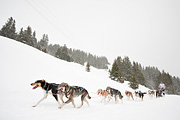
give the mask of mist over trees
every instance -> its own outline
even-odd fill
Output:
[[[180,95],[180,80],[178,77],[174,77],[172,76],[168,73],[163,70],[162,72],[155,67],[141,67],[143,66],[139,63],[133,61],[133,63],[132,64],[128,57],[127,56],[122,59],[121,57],[117,57],[117,59],[115,59],[111,69],[109,70],[110,74],[109,78],[110,77],[113,81],[114,80],[118,82],[121,82],[119,78],[120,78],[126,81],[129,81],[129,86],[133,89],[138,89],[138,84],[144,85],[145,86],[151,89],[156,90],[157,90],[160,83],[161,82],[163,82],[166,86],[166,90],[168,94],[176,94]]]
[[[108,67],[109,63],[107,58],[103,56],[99,57],[100,56],[93,55],[89,53],[87,53],[83,51],[75,49],[67,48],[66,47],[67,51],[68,52],[66,52],[71,59],[70,61],[73,62],[83,65],[87,62],[89,62],[90,65],[96,68],[101,69],[108,69]],[[51,43],[48,47],[48,53],[52,55],[52,56],[56,56],[57,58],[57,53],[58,49],[60,50],[58,51],[63,50],[63,46],[61,46],[57,44],[53,45]]]
[[[16,31],[16,24],[15,20],[11,17],[10,17],[0,31],[0,35],[6,37],[10,38],[28,45],[33,47],[39,49],[39,50],[49,54],[62,60],[64,60],[70,62],[74,62],[79,64],[84,65],[85,62],[87,62],[92,66],[99,69],[108,69],[109,62],[108,61],[106,57],[101,57],[84,52],[83,51],[69,48],[66,45],[62,46],[61,46],[57,44],[50,44],[49,46],[49,38],[47,34],[43,34],[42,38],[38,41],[36,37],[36,31],[33,31],[31,27],[29,25],[26,29],[22,28],[21,28],[19,32]]]

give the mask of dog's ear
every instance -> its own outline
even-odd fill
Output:
[[[68,88],[70,86],[66,83],[64,84],[65,88]]]
[[[44,78],[42,81],[43,82],[45,82]]]

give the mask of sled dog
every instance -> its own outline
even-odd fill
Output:
[[[106,100],[108,97],[108,103],[111,99],[112,101],[112,98],[108,92],[106,90],[98,89],[98,95],[102,96],[103,97],[101,101],[101,102],[104,101],[106,105]]]
[[[60,104],[59,100],[58,99],[58,94],[60,98],[63,103],[64,103],[63,98],[64,94],[61,90],[60,88],[58,91],[58,88],[59,84],[51,83],[49,83],[44,80],[38,80],[33,83],[30,84],[35,87],[32,88],[35,89],[39,87],[42,88],[43,92],[44,90],[44,94],[43,98],[38,101],[37,104],[36,104],[32,107],[35,107],[41,102],[47,98],[48,94],[52,94],[58,103]]]
[[[81,96],[81,104],[78,108],[82,107],[83,103],[84,100],[88,105],[89,107],[89,104],[86,98],[88,97],[88,99],[91,99],[91,97],[90,97],[88,92],[85,88],[77,86],[71,86],[66,83],[61,83],[58,88],[59,90],[63,89],[62,90],[67,98],[69,99],[61,105],[59,107],[60,109],[65,105],[71,102],[72,102],[74,108],[76,107],[74,103],[74,98],[80,96]]]
[[[120,97],[118,98],[122,100],[123,97],[120,91],[116,89],[109,87],[107,87],[106,90],[113,98],[114,95],[115,99],[115,103],[119,102],[118,101],[117,98]]]
[[[125,94],[127,97],[129,101],[130,97],[134,100],[132,92],[126,90],[125,93]]]

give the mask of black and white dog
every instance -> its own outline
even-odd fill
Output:
[[[43,92],[44,90],[44,94],[43,98],[38,101],[37,104],[36,104],[32,107],[35,107],[41,102],[45,99],[47,98],[48,94],[52,94],[56,100],[59,104],[60,106],[60,103],[58,99],[58,94],[60,98],[63,103],[64,103],[63,99],[64,93],[60,90],[62,89],[58,90],[59,84],[51,83],[49,83],[44,80],[38,80],[35,82],[30,84],[35,87],[32,88],[35,89],[39,87],[42,88]]]
[[[136,100],[138,96],[143,102],[144,94],[148,94],[146,92],[136,91],[135,92]]]

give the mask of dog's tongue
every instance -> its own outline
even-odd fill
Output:
[[[32,88],[35,89],[39,86],[37,85]]]
[[[62,88],[58,90],[57,93],[61,93],[59,92],[62,91]]]

